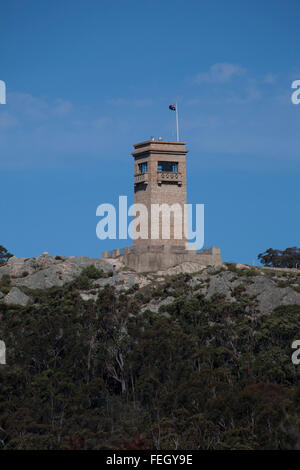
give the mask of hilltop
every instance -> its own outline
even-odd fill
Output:
[[[91,281],[88,285],[84,281],[78,284],[78,291],[83,300],[96,300],[104,286],[114,286],[117,292],[129,289],[136,285],[139,290],[147,286],[149,287],[142,290],[141,297],[147,292],[164,284],[166,280],[180,274],[190,275],[189,287],[208,298],[216,294],[223,295],[229,303],[234,303],[242,297],[249,300],[249,305],[256,305],[257,312],[270,313],[275,308],[281,305],[300,304],[300,270],[292,269],[260,268],[260,267],[229,263],[217,267],[209,266],[199,271],[199,264],[187,263],[164,271],[142,274],[134,272],[115,259],[103,259],[83,257],[64,257],[58,256],[54,258],[47,252],[36,258],[23,258],[11,257],[5,265],[0,267],[0,302],[15,305],[27,305],[33,303],[31,291],[62,287],[70,283],[79,277],[89,277]],[[157,307],[151,296],[146,294],[146,302],[142,307],[149,306],[156,311]],[[170,301],[174,298],[170,295]]]
[[[300,272],[296,270],[280,270],[227,263],[217,267],[208,266],[199,271],[190,264],[163,272],[138,274],[115,261],[86,258],[53,258],[47,252],[36,259],[11,258],[0,269],[0,339],[5,341],[7,349],[7,366],[0,366],[1,389],[0,394],[0,446],[5,449],[98,449],[105,448],[128,449],[264,449],[299,448],[300,390],[299,384],[300,369],[291,362],[291,343],[300,337]]]

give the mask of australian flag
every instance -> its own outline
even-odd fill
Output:
[[[176,111],[176,105],[175,104],[171,104],[170,106],[169,104],[169,109],[173,111]]]

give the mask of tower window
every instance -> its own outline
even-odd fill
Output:
[[[139,166],[139,172],[142,173],[146,173],[148,168],[148,163],[146,162],[142,162],[144,163],[140,163]]]
[[[158,162],[158,172],[173,172],[177,173],[178,171],[178,162],[173,162],[162,161]]]

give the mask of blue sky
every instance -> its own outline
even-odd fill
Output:
[[[296,1],[260,1],[138,0],[58,1],[17,0],[0,3],[0,78],[7,84],[7,105],[0,105],[0,243],[18,256],[37,256],[45,250],[53,254],[99,256],[102,251],[125,245],[124,241],[101,241],[96,238],[96,207],[102,203],[116,203],[119,195],[127,195],[132,202],[133,173],[132,144],[148,139],[151,135],[175,139],[174,113],[168,110],[168,105],[178,100],[181,138],[187,142],[188,202],[205,204],[205,245],[221,245],[223,260],[250,263],[265,249],[300,245],[299,191],[300,177],[300,105],[291,104],[291,82],[300,78],[299,42],[300,4]]]

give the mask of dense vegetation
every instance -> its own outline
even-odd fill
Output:
[[[240,293],[239,302],[229,303],[219,295],[207,300],[191,287],[189,274],[171,277],[163,284],[138,290],[137,286],[117,294],[113,287],[105,287],[96,302],[81,300],[77,286],[91,282],[91,277],[101,274],[89,272],[67,287],[31,292],[35,304],[25,307],[0,306],[0,338],[6,341],[8,366],[0,366],[0,448],[5,449],[257,449],[300,448],[300,367],[291,363],[291,343],[300,337],[300,309],[296,305],[277,308],[272,315],[257,315],[255,301]],[[159,313],[140,310],[148,299],[167,297],[171,293],[175,299],[172,304],[161,306]]]
[[[265,266],[271,267],[288,268],[300,268],[300,248],[294,247],[290,247],[282,251],[280,250],[270,248],[263,253],[260,253],[258,256],[259,261]]]

